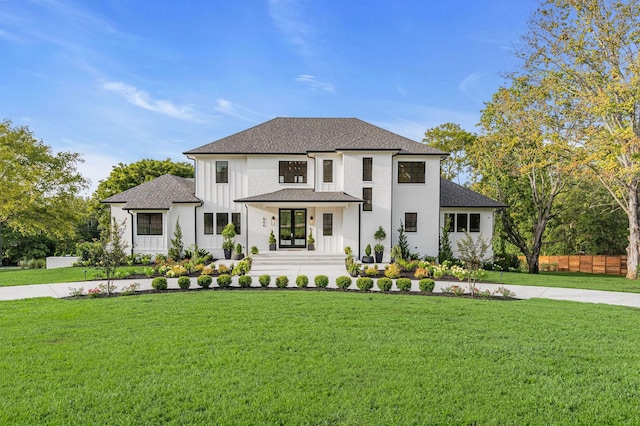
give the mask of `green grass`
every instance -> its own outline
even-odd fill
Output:
[[[489,271],[486,281],[496,283],[503,283],[506,285],[518,285],[571,288],[612,291],[640,293],[640,280],[629,280],[622,276],[591,274],[575,272],[543,272],[539,274],[517,273],[504,272],[501,277],[500,272]]]
[[[640,367],[638,309],[547,300],[501,301],[354,293],[287,291],[210,291],[81,300],[34,299],[0,303],[0,424],[387,424],[634,424],[640,416]]]
[[[85,276],[84,271],[87,271],[86,280],[93,280],[98,270],[94,268],[72,267],[67,268],[45,269],[28,269],[0,268],[0,287],[5,286],[10,286],[36,284],[60,283],[85,281]],[[135,267],[122,267],[118,270],[133,270],[137,273],[143,273],[144,267],[137,266]]]

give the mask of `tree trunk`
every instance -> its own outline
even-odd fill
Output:
[[[640,226],[638,221],[639,217],[638,213],[639,203],[638,191],[634,185],[633,187],[629,189],[629,203],[627,213],[629,224],[629,244],[627,248],[627,271],[626,278],[631,279],[638,279],[638,264],[640,256]]]
[[[2,224],[0,221],[0,268],[2,268],[3,262],[3,243],[2,228]]]

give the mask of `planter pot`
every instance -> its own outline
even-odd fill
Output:
[[[380,263],[382,262],[383,252],[375,252],[375,261],[376,263]]]
[[[374,258],[371,256],[366,256],[366,255],[362,257],[362,263],[368,263],[366,264],[372,263],[374,262]]]
[[[275,251],[276,249],[276,245],[274,242],[273,244],[269,244],[269,251]]]
[[[233,260],[242,260],[244,258],[244,254],[240,253],[241,254],[234,254],[233,256]]]
[[[231,259],[231,250],[224,249],[224,256],[226,260]]]
[[[309,246],[307,247],[309,251],[314,251],[315,249],[315,245],[316,244],[312,243],[307,245]]]

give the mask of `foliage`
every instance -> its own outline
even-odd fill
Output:
[[[314,283],[316,287],[321,288],[327,288],[329,283],[329,279],[328,276],[324,275],[318,275],[314,277]]]
[[[233,223],[228,223],[224,228],[222,232],[223,240],[222,247],[224,250],[233,251],[235,246],[235,243],[234,239],[236,235],[235,226]],[[241,253],[241,248],[240,251]]]
[[[425,292],[429,293],[433,292],[435,285],[435,281],[431,279],[427,278],[424,278],[419,281],[418,285],[421,292]]]
[[[250,251],[251,255],[256,255],[260,252],[259,251],[258,247],[254,245],[253,247],[252,245]]]
[[[258,278],[261,287],[265,288],[269,286],[271,279],[270,275],[266,274],[264,274],[259,276],[259,280]]]
[[[353,254],[352,248],[349,246],[345,246],[344,248],[344,252],[347,257],[351,257]]]
[[[168,287],[167,277],[157,277],[153,279],[151,284],[153,289],[158,290],[166,290]]]
[[[444,225],[441,229],[441,234],[439,240],[439,248],[438,259],[440,263],[447,261],[454,261],[453,251],[451,247],[450,236],[451,217],[449,216],[445,221]]]
[[[374,239],[375,239],[377,243],[376,247],[379,243],[381,246],[381,242],[386,239],[386,233],[382,226],[379,226],[378,230],[374,233]],[[377,250],[375,250],[379,252],[381,251]]]
[[[238,283],[241,288],[247,288],[251,286],[252,282],[252,277],[247,275],[243,275],[238,278]]]
[[[368,291],[372,289],[374,284],[373,279],[368,277],[361,277],[356,280],[356,284],[358,288],[359,289],[363,291]]]
[[[179,220],[179,216],[176,220],[175,229],[173,235],[173,237],[170,242],[171,245],[168,253],[169,257],[175,260],[182,260],[184,257],[184,249],[183,236]]]
[[[94,288],[87,290],[87,296],[90,298],[94,298],[98,297],[102,294],[102,290],[100,288],[96,287],[97,288]]]
[[[269,244],[276,244],[276,239],[273,230],[270,231],[269,240]]]
[[[389,264],[388,268],[385,271],[384,275],[388,278],[394,279],[399,277],[402,270],[400,266],[396,263],[392,263],[393,264]]]
[[[379,289],[384,292],[386,291],[390,291],[392,287],[393,283],[392,279],[388,278],[379,278],[376,283]]]
[[[46,263],[45,259],[32,259],[34,258],[27,260],[21,260],[18,264],[18,266],[22,269],[42,269],[46,268]]]
[[[132,283],[123,287],[121,291],[122,295],[131,295],[135,294],[135,292],[139,290],[142,284],[135,282]]]
[[[372,266],[366,267],[364,270],[364,275],[369,277],[373,277],[377,276],[379,272],[377,264]]]
[[[365,255],[367,256],[371,256],[372,250],[371,246],[372,245],[368,244],[365,249]]]
[[[445,294],[450,294],[459,297],[464,295],[465,291],[464,287],[457,285],[450,285],[443,288],[442,291]]]
[[[209,275],[205,274],[201,274],[197,279],[197,283],[200,287],[205,288],[205,289],[210,287],[213,281],[213,278]]]
[[[306,288],[308,285],[308,281],[309,283],[308,277],[305,275],[300,275],[296,277],[296,283],[297,287],[302,288]]]
[[[401,247],[397,244],[396,244],[392,246],[390,254],[392,260],[394,261],[403,259]]]
[[[191,285],[191,281],[189,277],[185,276],[182,276],[178,278],[177,283],[180,289],[189,289]]]
[[[125,251],[128,246],[127,242],[123,238],[125,220],[121,224],[113,217],[112,225],[110,230],[104,230],[101,239],[101,243],[102,247],[100,253],[99,269],[104,273],[107,280],[107,284],[110,288],[111,281],[115,278],[118,266],[124,263],[126,256]],[[110,290],[107,293],[108,296],[112,295]]]
[[[307,243],[310,245],[315,243],[315,240],[312,234],[312,230],[313,229],[309,228],[309,235],[308,233]]]
[[[72,297],[76,298],[84,295],[84,288],[82,287],[77,288],[71,287],[69,287],[69,296]]]
[[[205,265],[201,272],[201,274],[206,275],[213,275],[215,272],[215,265],[212,263],[208,265]]]
[[[231,268],[228,266],[224,264],[219,264],[217,269],[219,274],[228,274],[230,271],[231,273]]]
[[[231,287],[232,279],[231,275],[227,274],[222,274],[217,277],[217,283],[220,288],[227,288]]]
[[[360,268],[358,264],[352,259],[351,258],[351,262],[348,264],[347,269],[348,273],[353,277],[357,277],[358,276],[360,272]]]
[[[407,259],[405,260],[411,259],[411,254],[407,238],[405,234],[405,229],[402,220],[398,229],[398,239],[397,244],[399,247],[401,255],[401,259]]]
[[[250,262],[248,259],[244,259],[235,264],[232,270],[232,275],[244,276],[245,275],[250,271]]]
[[[402,291],[410,291],[412,283],[411,279],[407,278],[398,278],[396,281],[396,285],[399,290]]]
[[[490,245],[483,237],[481,232],[475,240],[468,232],[465,232],[465,236],[457,242],[459,255],[460,259],[463,263],[468,272],[466,275],[469,287],[473,295],[476,281],[481,280],[483,276],[482,266],[488,259],[486,255]]]
[[[457,180],[460,184],[460,175],[469,175],[469,169],[470,165],[466,153],[470,146],[474,143],[477,138],[475,134],[468,132],[455,123],[445,123],[427,130],[423,141],[429,146],[451,154],[442,160],[440,171],[442,177],[449,180]]]
[[[500,286],[494,290],[494,295],[499,295],[506,298],[514,298],[516,294],[512,291],[504,286]]]
[[[340,276],[336,278],[336,285],[338,288],[343,290],[347,290],[350,285],[352,284],[352,280],[351,277],[347,276]]]
[[[189,259],[197,263],[203,263],[209,261],[213,258],[211,254],[204,248],[199,248],[197,244],[191,244],[184,252],[184,258]]]
[[[242,254],[242,245],[239,243],[238,242],[235,246],[235,253],[238,254]]]
[[[287,276],[281,275],[283,276],[280,276],[276,277],[275,284],[277,288],[286,288],[288,284],[289,280]]]
[[[431,270],[428,268],[416,268],[414,275],[414,277],[418,279],[422,279],[431,275]]]
[[[383,253],[384,251],[384,245],[379,243],[374,246],[374,252],[377,253]]]

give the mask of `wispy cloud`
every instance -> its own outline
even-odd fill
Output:
[[[462,80],[462,82],[458,85],[458,89],[465,95],[476,102],[481,103],[482,102],[477,95],[478,90],[480,85],[479,84],[483,74],[477,73],[472,73]]]
[[[160,113],[165,115],[184,120],[197,121],[196,117],[191,106],[179,106],[168,100],[157,100],[152,98],[147,92],[140,90],[133,86],[120,82],[105,81],[102,84],[103,89],[118,94],[130,103],[147,110]]]
[[[247,108],[223,98],[217,98],[216,103],[215,110],[220,113],[246,121],[254,123],[258,122],[263,121],[265,117],[269,117],[269,116]]]
[[[307,56],[313,54],[309,45],[309,39],[312,32],[312,28],[308,23],[299,0],[269,0],[269,13],[276,26],[283,34],[286,38],[288,42],[292,44],[298,53]]]
[[[318,81],[315,76],[311,75],[300,75],[295,78],[295,80],[308,86],[312,91],[318,91],[335,92],[335,87],[333,84],[324,82]]]

